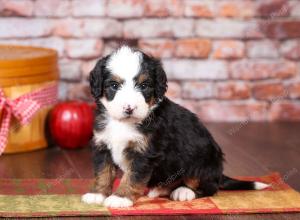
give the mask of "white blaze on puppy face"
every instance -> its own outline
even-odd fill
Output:
[[[119,49],[113,54],[112,55],[108,61],[107,66],[107,67],[111,72],[112,74],[117,75],[121,78],[126,79],[124,80],[129,81],[133,79],[138,73],[140,71],[142,58],[142,54],[138,51],[134,51],[130,48],[126,46],[124,46]]]
[[[136,86],[136,83],[134,79],[138,74],[140,72],[142,59],[142,55],[139,51],[134,51],[130,48],[126,46],[123,46],[113,54],[111,56],[107,62],[107,68],[111,73],[111,74],[120,78],[123,82],[120,88],[116,92],[115,97],[111,100],[107,100],[104,96],[101,100],[107,111],[110,116],[116,119],[122,119],[127,117],[124,114],[124,109],[128,106],[134,109],[134,110],[131,116],[134,119],[142,120],[148,116],[149,110],[149,105],[147,104],[143,95]]]

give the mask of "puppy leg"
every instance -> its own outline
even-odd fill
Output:
[[[180,179],[173,181],[166,183],[168,184],[160,182],[156,187],[150,189],[150,190],[147,195],[148,197],[152,198],[156,198],[162,196],[169,196],[172,191],[183,184],[183,181],[181,177]]]
[[[156,198],[162,196],[169,196],[171,191],[169,188],[165,187],[162,187],[158,186],[160,187],[155,187],[149,190],[148,194],[146,195],[150,198]]]
[[[172,192],[170,196],[171,199],[177,201],[188,201],[192,200],[196,198],[196,193],[191,189],[185,186],[181,186],[172,191]]]
[[[196,198],[203,197],[212,196],[219,190],[218,175],[217,175],[210,178],[200,178],[202,177],[194,178],[185,178],[184,181],[185,185],[189,187],[191,189],[196,193]]]
[[[124,173],[122,178],[121,179],[120,184],[117,190],[112,195],[105,199],[104,204],[107,207],[112,207],[117,208],[124,207],[128,207],[132,206],[137,197],[141,196],[143,193],[146,185],[136,182],[135,183],[132,179],[132,174],[128,172]]]
[[[131,150],[127,150],[129,151],[124,153],[127,155],[127,162],[128,160],[127,170],[125,170],[122,178],[121,179],[120,184],[117,190],[112,195],[105,199],[104,204],[107,207],[112,207],[116,208],[121,207],[128,207],[132,206],[137,198],[143,195],[144,191],[146,187],[152,172],[152,169],[150,163],[147,159],[142,153],[136,152],[131,152]]]
[[[195,178],[184,178],[183,183],[184,181],[184,186],[181,186],[172,191],[171,195],[170,196],[171,199],[177,201],[189,201],[194,199],[198,196],[197,195],[196,191],[199,186],[199,180]]]
[[[95,149],[93,153],[95,166],[95,177],[96,175],[94,186],[92,191],[93,192],[84,194],[81,199],[83,203],[91,204],[95,203],[96,204],[102,204],[106,197],[110,195],[112,192],[112,187],[113,181],[115,177],[116,169],[112,162],[111,156],[109,151],[102,147],[102,149]]]

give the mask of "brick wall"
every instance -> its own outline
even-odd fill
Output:
[[[77,99],[90,100],[87,77],[97,58],[108,53],[121,43],[126,43],[137,47],[162,59],[164,66],[169,78],[169,97],[198,113],[203,120],[210,121],[253,121],[300,120],[300,1],[295,0],[111,0],[0,0],[0,43],[7,43],[44,46],[54,48],[59,52],[61,73],[60,99]]]

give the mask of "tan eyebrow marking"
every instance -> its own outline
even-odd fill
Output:
[[[148,79],[150,77],[146,74],[141,74],[140,76],[139,74],[137,81],[139,84],[142,83]]]
[[[125,81],[120,77],[116,75],[113,74],[111,78],[113,80],[121,84],[122,83]]]

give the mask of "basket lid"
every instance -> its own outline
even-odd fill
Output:
[[[39,74],[37,71],[32,71],[32,67],[36,67],[37,70],[39,66],[41,70],[40,74],[45,72],[49,72],[56,68],[57,68],[57,53],[55,50],[37,47],[26,46],[6,45],[0,45],[0,71],[2,72],[0,77],[15,77],[17,72],[18,77],[19,76]],[[21,69],[24,71],[19,71]],[[19,70],[15,72],[14,70]]]

